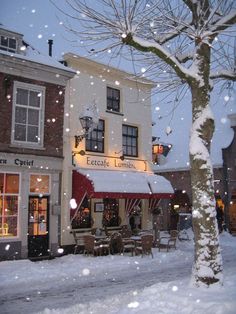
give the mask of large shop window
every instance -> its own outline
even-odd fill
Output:
[[[71,210],[71,216],[72,222],[71,220],[72,229],[89,228],[91,228],[93,224],[92,218],[91,215],[91,200],[86,197],[85,197],[79,209],[74,212],[75,211]]]
[[[18,222],[19,200],[19,174],[5,173],[0,173],[0,237],[6,237],[17,236],[18,226]]]
[[[116,112],[120,112],[120,90],[109,87],[107,87],[107,110]]]
[[[42,147],[43,143],[44,101],[45,88],[40,86],[19,82],[15,82],[14,85],[13,113],[12,134],[12,143],[31,145],[35,146]]]
[[[86,151],[88,151],[104,153],[104,141],[105,125],[105,121],[103,120],[99,120],[98,126],[91,132],[89,133],[87,138],[86,139]]]
[[[136,127],[131,126],[127,125],[123,125],[122,128],[122,132],[123,150],[123,154],[126,156],[138,157],[138,128]]]
[[[119,213],[119,201],[120,200],[116,199],[107,198],[103,200],[104,205],[103,220],[103,226],[110,227],[112,227],[119,226],[120,222]]]

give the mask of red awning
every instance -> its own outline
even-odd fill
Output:
[[[88,198],[133,198],[137,199],[164,198],[170,198],[174,192],[170,182],[163,177],[148,173],[138,172],[113,171],[81,169],[78,171],[73,171],[72,186],[72,196],[78,200],[82,198],[86,192]]]

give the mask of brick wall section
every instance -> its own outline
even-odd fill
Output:
[[[0,73],[0,152],[15,153],[30,154],[46,156],[59,157],[63,157],[63,127],[64,105],[64,97],[65,87],[58,85],[30,79]],[[45,102],[44,129],[44,150],[37,150],[25,148],[11,147],[12,108],[13,90],[13,85],[14,81],[17,81],[46,87]],[[56,119],[56,121],[52,123],[52,119]],[[64,92],[60,96],[60,91]],[[12,96],[9,99],[8,96]]]
[[[191,203],[192,201],[192,194],[191,183],[190,172],[188,171],[172,171],[174,172],[170,172],[160,173],[160,174],[170,181],[174,190],[185,190],[190,200]],[[219,190],[219,193],[222,198],[224,194],[223,179],[223,172],[222,168],[216,168],[218,169],[214,169],[214,180],[218,179],[221,181],[215,183],[215,191]]]

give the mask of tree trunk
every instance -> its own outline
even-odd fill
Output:
[[[194,84],[192,86],[192,97],[193,123],[190,141],[190,151],[191,175],[193,202],[192,210],[194,235],[195,239],[195,261],[193,271],[193,279],[197,285],[203,284],[208,285],[218,282],[222,283],[222,260],[219,245],[219,235],[216,217],[214,189],[213,174],[213,168],[210,159],[210,145],[214,130],[214,120],[211,114],[211,110],[209,106],[209,92],[205,83],[202,87]]]

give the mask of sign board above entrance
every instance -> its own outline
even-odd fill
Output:
[[[74,154],[74,165],[77,167],[93,169],[121,170],[136,171],[148,171],[148,165],[147,161],[143,160],[135,160],[127,159],[121,160],[120,158],[110,157],[94,156],[90,155],[80,156],[76,154]]]

